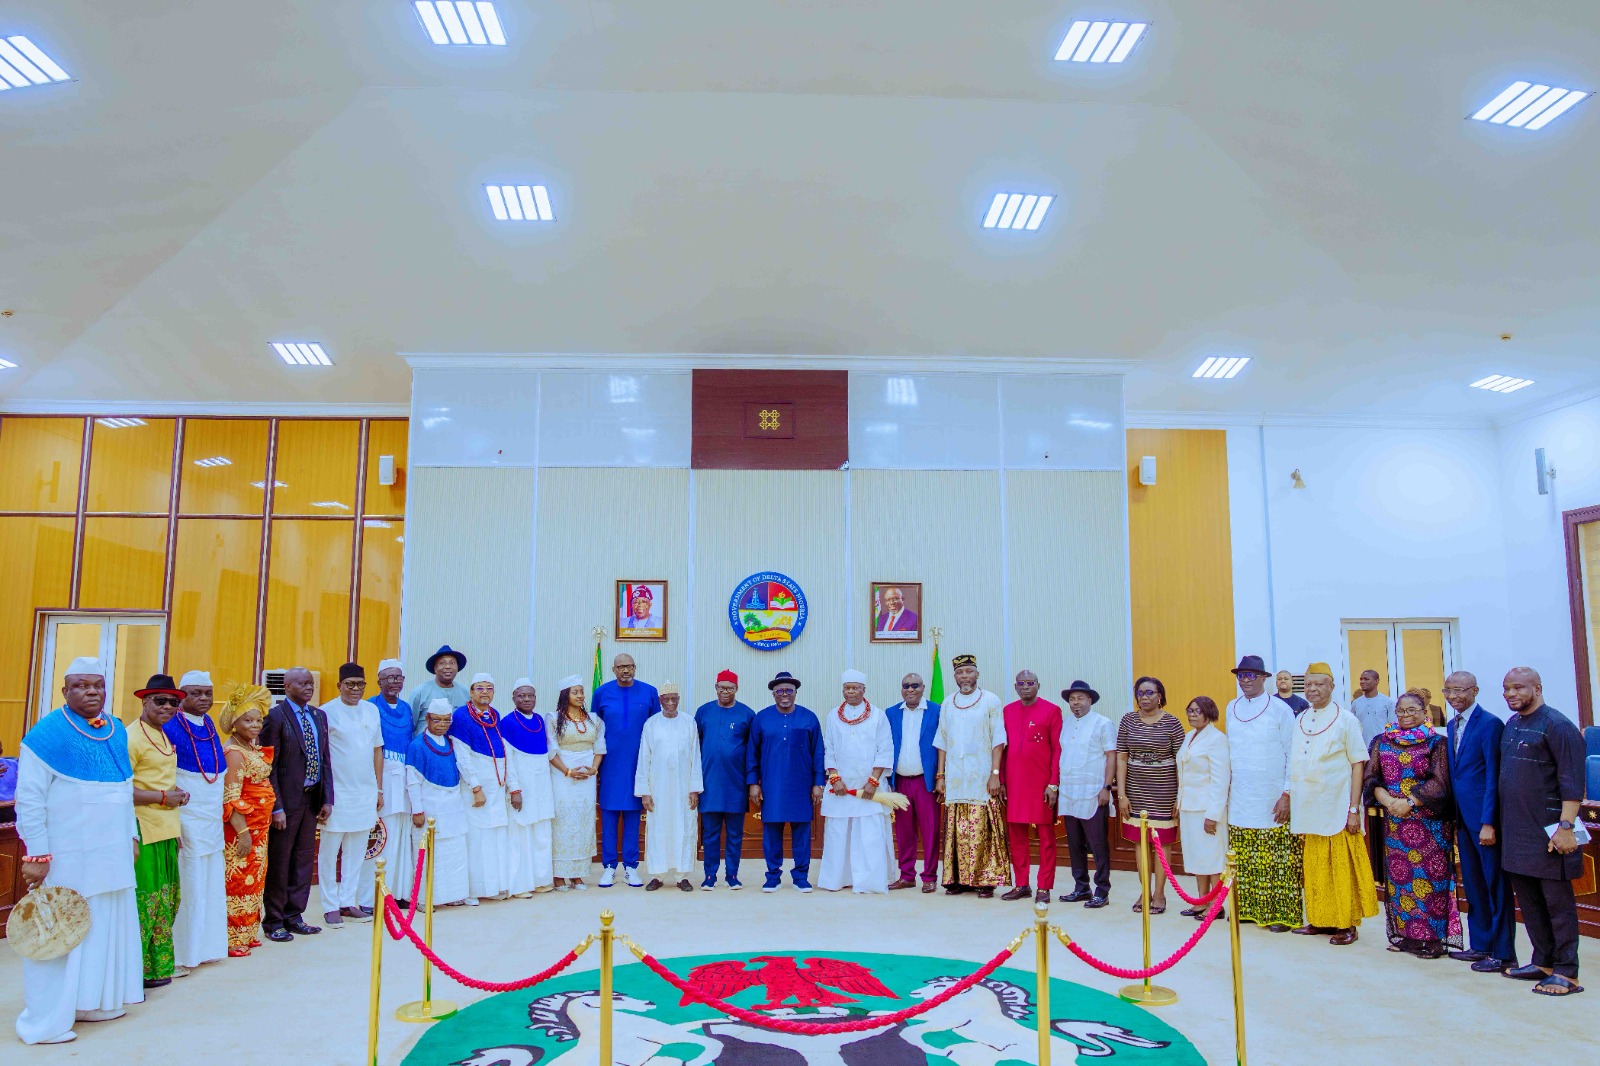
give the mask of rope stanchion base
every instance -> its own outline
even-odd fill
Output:
[[[1163,986],[1146,984],[1141,982],[1124,986],[1117,994],[1122,1000],[1139,1005],[1150,1007],[1169,1005],[1176,1002],[1179,997],[1176,992]]]
[[[435,999],[424,1001],[414,1001],[403,1004],[395,1012],[395,1018],[400,1021],[411,1023],[429,1023],[447,1018],[456,1014],[459,1009],[458,1005],[451,1001]]]

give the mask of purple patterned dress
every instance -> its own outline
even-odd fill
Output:
[[[1404,819],[1385,814],[1385,861],[1387,936],[1392,945],[1409,951],[1459,949],[1462,945],[1462,931],[1455,895],[1452,847],[1455,835],[1452,796],[1444,737],[1424,727],[1405,731],[1392,727],[1371,742],[1363,787],[1368,801],[1375,803],[1373,789],[1383,787],[1391,796],[1408,798],[1417,805]]]

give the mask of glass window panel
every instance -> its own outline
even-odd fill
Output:
[[[218,514],[259,514],[263,511],[269,428],[268,420],[187,419],[185,423],[183,458],[181,465],[180,513],[197,515]],[[211,465],[209,460],[226,459],[226,464]]]
[[[12,517],[0,517],[0,556],[8,570],[7,579],[0,582],[0,632],[6,635],[0,642],[0,737],[9,756],[15,756],[22,733],[25,716],[36,608],[65,608],[70,596],[74,518]]]
[[[1415,628],[1408,626],[1400,628],[1400,652],[1406,689],[1421,688],[1428,690],[1431,703],[1442,708],[1444,704],[1442,693],[1445,672],[1444,649],[1444,630],[1440,628]]]
[[[1349,629],[1347,633],[1348,643],[1349,692],[1351,699],[1360,694],[1359,677],[1364,670],[1373,669],[1379,673],[1378,691],[1390,695],[1389,628],[1379,629]]]
[[[143,687],[150,677],[161,670],[162,642],[162,628],[158,623],[115,623],[115,649],[112,668],[113,677],[109,679],[108,703],[126,725],[136,719],[142,710],[142,702],[133,696],[134,692]]]
[[[63,513],[76,513],[81,461],[84,422],[82,418],[36,418],[11,416],[0,418],[0,470],[5,474],[0,480],[0,510]]]
[[[157,419],[135,426],[115,426],[96,420],[92,433],[89,480],[86,508],[89,512],[136,512],[165,514],[169,512],[175,420]]]
[[[308,420],[283,420],[279,422],[276,451],[276,486],[273,505],[275,515],[355,516],[359,443],[359,421]]]
[[[408,443],[409,423],[404,420],[375,421],[369,422],[364,514],[380,516],[400,516],[405,514],[406,478],[408,459]],[[378,479],[379,462],[382,455],[394,456],[396,471],[395,485],[381,486]]]
[[[168,663],[176,676],[190,669],[210,670],[219,692],[227,681],[244,682],[256,680],[253,669],[262,525],[258,519],[182,519],[178,524],[174,563]]]
[[[160,610],[163,602],[166,562],[167,518],[123,518],[89,517],[85,521],[78,604],[88,610]]]
[[[358,629],[358,661],[366,667],[375,684],[376,665],[382,658],[399,657],[399,626],[401,599],[404,523],[397,520],[369,519],[363,523],[363,537]]]
[[[352,540],[355,522],[300,520],[279,520],[272,523],[263,668],[269,670],[299,666],[321,672],[319,694],[324,700],[336,691],[337,670],[347,659],[351,593]]]
[[[81,622],[59,622],[54,625],[54,647],[47,691],[40,693],[38,716],[64,704],[63,688],[67,667],[78,657],[99,657],[102,649],[102,623],[96,620]]]

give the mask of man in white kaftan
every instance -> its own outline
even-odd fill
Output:
[[[697,808],[700,794],[704,788],[698,729],[694,718],[679,713],[680,694],[676,685],[670,682],[657,689],[662,712],[647,719],[642,731],[634,788],[645,813],[645,865],[651,879],[645,890],[657,891],[676,874],[675,886],[686,892],[694,890],[688,876],[694,865],[698,824]]]
[[[510,844],[511,796],[521,790],[516,765],[508,761],[505,740],[499,728],[501,715],[492,705],[496,687],[491,674],[476,673],[469,687],[470,703],[456,710],[450,734],[463,753],[462,774],[471,795],[467,811],[470,890],[466,902],[475,906],[478,899],[507,899],[510,895],[512,855]]]
[[[374,861],[366,859],[368,840],[378,818],[382,797],[383,737],[377,709],[363,699],[366,687],[365,673],[357,663],[347,663],[340,667],[339,697],[321,706],[329,722],[329,759],[339,787],[330,815],[321,828],[317,853],[318,884],[323,904],[325,924],[338,929],[345,919],[363,921],[372,918],[375,890],[373,873]]]
[[[825,819],[823,852],[818,886],[829,892],[849,886],[857,893],[886,893],[895,864],[891,810],[871,799],[894,762],[893,734],[886,714],[865,700],[866,675],[849,669],[842,676],[843,701],[836,709],[823,715],[821,720],[828,785],[821,802],[821,812]]]
[[[1303,910],[1302,881],[1302,841],[1289,830],[1289,756],[1296,732],[1294,708],[1266,688],[1267,670],[1260,656],[1245,655],[1233,670],[1241,695],[1227,705],[1225,722],[1230,752],[1231,780],[1228,804],[1228,847],[1234,851],[1238,877],[1234,901],[1240,921],[1252,922],[1278,933],[1300,926]]]
[[[141,932],[136,899],[134,857],[137,840],[126,732],[114,715],[105,713],[105,671],[97,659],[79,657],[68,666],[62,690],[66,705],[45,716],[24,736],[19,757],[16,802],[17,827],[25,848],[21,872],[25,885],[61,885],[79,892],[88,903],[92,923],[84,940],[64,955],[44,961],[22,960],[24,1010],[15,1023],[18,1036],[24,1043],[60,1043],[75,1039],[74,1021],[104,1021],[124,1016],[126,1004],[144,1002]]]
[[[180,893],[173,931],[175,965],[189,969],[227,956],[227,900],[225,879],[223,802],[226,768],[222,739],[208,714],[214,702],[213,682],[208,672],[190,670],[181,677],[178,687],[186,694],[178,712],[163,728],[177,755],[176,785],[190,796],[188,802],[178,808],[180,839],[178,858]]]
[[[434,819],[434,898],[436,905],[454,905],[467,902],[469,883],[467,836],[468,793],[462,784],[465,746],[457,743],[449,735],[455,710],[445,698],[437,698],[424,713],[424,731],[411,742],[406,759],[407,796],[414,836],[419,841],[425,837],[427,819]],[[397,891],[400,883],[409,895],[414,879],[414,868],[402,867],[396,876]]]
[[[1006,739],[1002,703],[996,695],[980,687],[976,656],[961,653],[951,659],[957,690],[942,706],[934,744],[940,755],[935,790],[944,806],[942,865],[947,896],[974,890],[979,898],[991,898],[997,885],[1009,883],[1011,874],[1000,770]]]
[[[553,843],[554,795],[550,764],[552,745],[547,725],[536,710],[537,692],[531,680],[525,677],[514,682],[512,694],[514,710],[501,720],[507,760],[514,765],[521,795],[512,794],[508,833],[511,857],[510,890],[513,896],[521,898],[551,890],[553,882]]]

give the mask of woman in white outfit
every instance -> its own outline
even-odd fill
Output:
[[[572,674],[558,682],[559,692],[554,713],[546,720],[553,749],[549,767],[561,777],[551,777],[554,796],[553,872],[556,891],[587,890],[583,878],[589,873],[596,847],[597,774],[606,751],[603,722],[585,711],[585,691],[580,677]]]
[[[1220,710],[1211,698],[1201,695],[1190,702],[1185,713],[1191,729],[1178,753],[1179,795],[1177,803],[1185,871],[1196,876],[1199,895],[1209,894],[1224,869],[1227,844],[1227,806],[1231,776],[1227,737],[1215,726]],[[1192,906],[1180,912],[1198,919],[1204,915],[1205,908]]]

